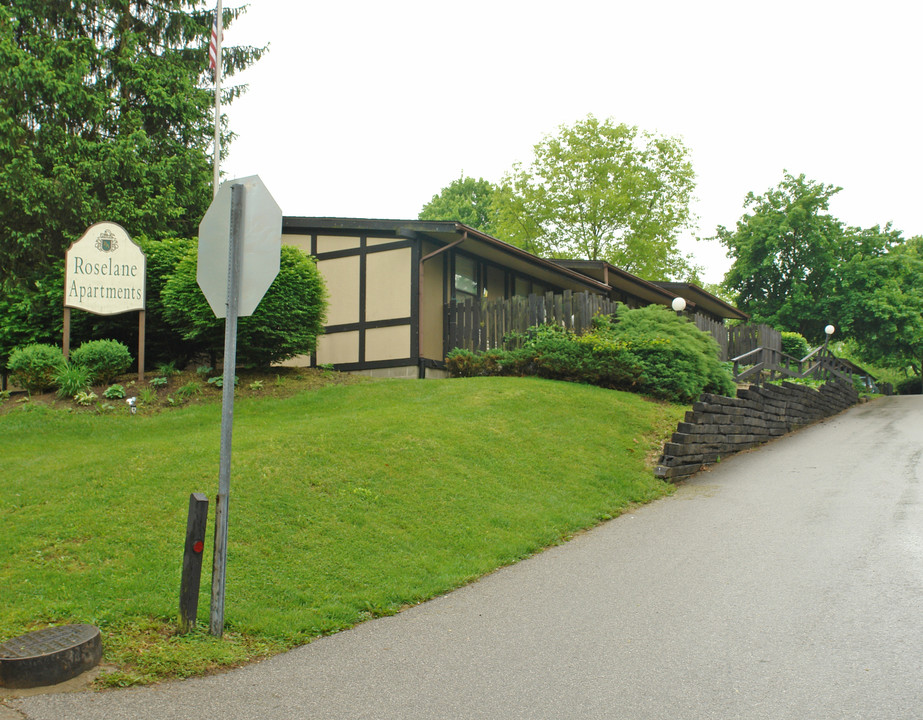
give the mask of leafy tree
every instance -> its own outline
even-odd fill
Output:
[[[322,278],[313,259],[297,248],[282,246],[279,273],[252,315],[238,319],[237,360],[243,366],[268,367],[270,364],[313,352],[316,348],[316,338],[322,333],[326,307],[326,293]],[[164,315],[171,326],[198,349],[216,358],[223,352],[225,320],[216,318],[196,281],[197,251],[191,250],[179,263],[161,292]]]
[[[917,237],[898,243],[886,253],[874,252],[870,254],[858,252],[842,267],[842,289],[838,296],[840,307],[840,321],[846,333],[856,339],[862,359],[888,367],[911,367],[917,375],[921,374],[921,362],[923,358],[923,238]],[[866,237],[877,233],[878,228],[865,232]],[[890,240],[894,239],[894,233],[887,233]]]
[[[677,248],[675,233],[690,226],[692,217],[689,206],[694,188],[694,174],[687,149],[679,139],[659,136],[608,119],[601,122],[591,115],[571,126],[562,125],[556,135],[548,135],[534,147],[534,159],[527,168],[518,163],[506,176],[497,195],[497,236],[544,256],[605,260],[648,279],[666,279],[688,273],[688,264]]]
[[[737,305],[751,314],[754,320],[797,332],[816,343],[823,341],[825,324],[833,323],[844,337],[856,339],[863,359],[885,366],[919,368],[923,353],[923,238],[906,241],[889,225],[867,229],[848,227],[828,213],[829,200],[840,188],[785,174],[779,186],[759,196],[749,193],[744,205],[749,211],[738,222],[734,232],[718,227],[718,237],[730,252],[734,262],[725,279],[725,287],[737,293]]]
[[[209,155],[213,134],[213,92],[207,65],[207,46],[214,12],[198,9],[196,0],[101,0],[91,3],[74,3],[57,0],[7,0],[0,8],[0,252],[5,260],[0,267],[0,284],[20,283],[62,257],[66,248],[91,224],[103,219],[123,224],[134,237],[192,236],[210,200],[211,159]],[[261,56],[261,48],[229,47],[224,54],[224,72],[229,75],[250,65]],[[241,9],[225,10],[225,25],[237,17]],[[242,89],[231,87],[225,91],[225,101],[231,101]]]
[[[816,342],[824,337],[823,327],[830,322],[837,283],[836,270],[842,258],[846,231],[842,223],[828,213],[829,200],[840,188],[807,180],[804,175],[796,177],[786,173],[781,183],[761,196],[749,192],[743,206],[749,210],[738,222],[734,232],[719,226],[717,237],[728,249],[733,263],[725,278],[725,286],[737,295],[736,305],[750,314],[753,320],[797,332]]]
[[[457,221],[489,235],[495,235],[494,222],[494,196],[497,190],[496,186],[482,178],[475,179],[463,175],[443,189],[428,202],[419,213],[418,219],[434,221]]]

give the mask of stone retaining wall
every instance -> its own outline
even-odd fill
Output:
[[[858,402],[858,393],[851,384],[839,380],[827,383],[818,390],[802,385],[784,382],[780,385],[753,386],[738,390],[736,399],[705,393],[686,415],[685,422],[679,422],[671,442],[666,443],[654,475],[663,479],[674,480],[688,476],[728,455],[756,446],[797,428],[835,414]]]

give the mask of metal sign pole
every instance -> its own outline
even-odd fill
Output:
[[[210,625],[210,633],[217,637],[223,636],[229,498],[236,358],[240,268],[245,188],[242,184],[231,185],[230,230],[227,302],[225,337],[219,481],[219,491],[216,505],[215,532]]]

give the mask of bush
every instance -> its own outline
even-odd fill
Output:
[[[781,342],[782,352],[799,360],[807,356],[810,351],[810,348],[807,339],[802,335],[796,332],[783,331],[781,334]]]
[[[62,398],[72,398],[80,392],[88,390],[91,384],[92,377],[89,368],[73,364],[74,363],[68,363],[60,368],[55,377],[55,383],[58,388],[57,393],[58,397]]]
[[[121,399],[125,398],[126,393],[124,385],[119,384],[113,384],[104,391],[103,396],[108,399]]]
[[[313,352],[316,348],[317,336],[322,332],[326,308],[326,292],[314,259],[295,247],[283,246],[281,250],[280,271],[252,316],[240,318],[238,323],[237,356],[239,365],[265,368],[273,363]],[[194,343],[215,358],[223,351],[225,321],[215,317],[196,281],[197,256],[191,250],[180,262],[165,286],[161,296],[167,321],[188,341]]]
[[[532,328],[524,335],[506,339],[522,344],[517,350],[493,350],[481,354],[455,349],[447,356],[447,367],[452,376],[503,375],[534,375],[551,379],[588,383],[605,387],[638,391],[655,397],[692,403],[703,391],[732,396],[736,390],[728,364],[720,362],[719,347],[712,337],[666,308],[655,306],[632,310],[620,305],[617,322],[603,315],[596,319],[593,330],[580,337],[553,325]]]
[[[531,328],[526,334],[507,338],[507,344],[522,344],[516,349],[495,349],[478,354],[456,348],[447,355],[447,369],[455,377],[530,375],[551,379],[588,383],[605,387],[627,389],[637,383],[641,369],[624,344],[607,339],[590,335],[581,337],[556,326],[539,326]]]
[[[132,362],[132,357],[127,347],[123,344],[114,340],[94,340],[82,344],[71,353],[71,363],[89,369],[92,384],[104,384],[112,382],[117,376],[127,371]]]
[[[917,376],[913,377],[907,378],[898,382],[895,387],[895,392],[899,395],[910,395],[923,394],[923,378]]]
[[[732,397],[737,391],[729,366],[721,362],[719,346],[711,335],[700,330],[692,323],[663,306],[652,305],[632,310],[620,304],[616,322],[604,317],[597,320],[595,334],[619,340],[627,344],[628,349],[643,369],[637,391],[656,397],[684,402],[694,402],[703,391]]]
[[[12,351],[7,366],[10,372],[12,382],[30,392],[39,392],[52,388],[55,384],[55,377],[65,364],[63,353],[60,348],[50,345],[35,343]]]
[[[62,305],[64,294],[64,258],[54,262],[52,268],[44,274],[22,279],[18,284],[11,281],[0,286],[0,368],[6,368],[14,350],[33,344],[46,344],[53,345],[61,342],[63,323]]]

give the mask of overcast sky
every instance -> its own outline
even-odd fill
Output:
[[[683,139],[690,151],[697,178],[697,236],[712,237],[718,224],[732,227],[742,213],[747,191],[762,193],[781,182],[784,170],[844,189],[832,202],[832,214],[849,224],[865,227],[891,222],[907,236],[923,234],[923,149],[920,109],[923,4],[918,1],[677,1],[671,0],[520,2],[469,0],[464,2],[252,0],[249,11],[225,32],[225,44],[270,44],[270,52],[252,68],[228,81],[248,83],[249,91],[225,110],[237,136],[223,169],[226,178],[259,174],[286,215],[414,219],[428,200],[461,174],[497,182],[515,161],[529,162],[534,144],[560,126],[593,115]],[[730,264],[718,243],[697,242],[689,235],[680,246],[706,268],[705,281],[719,282]]]

